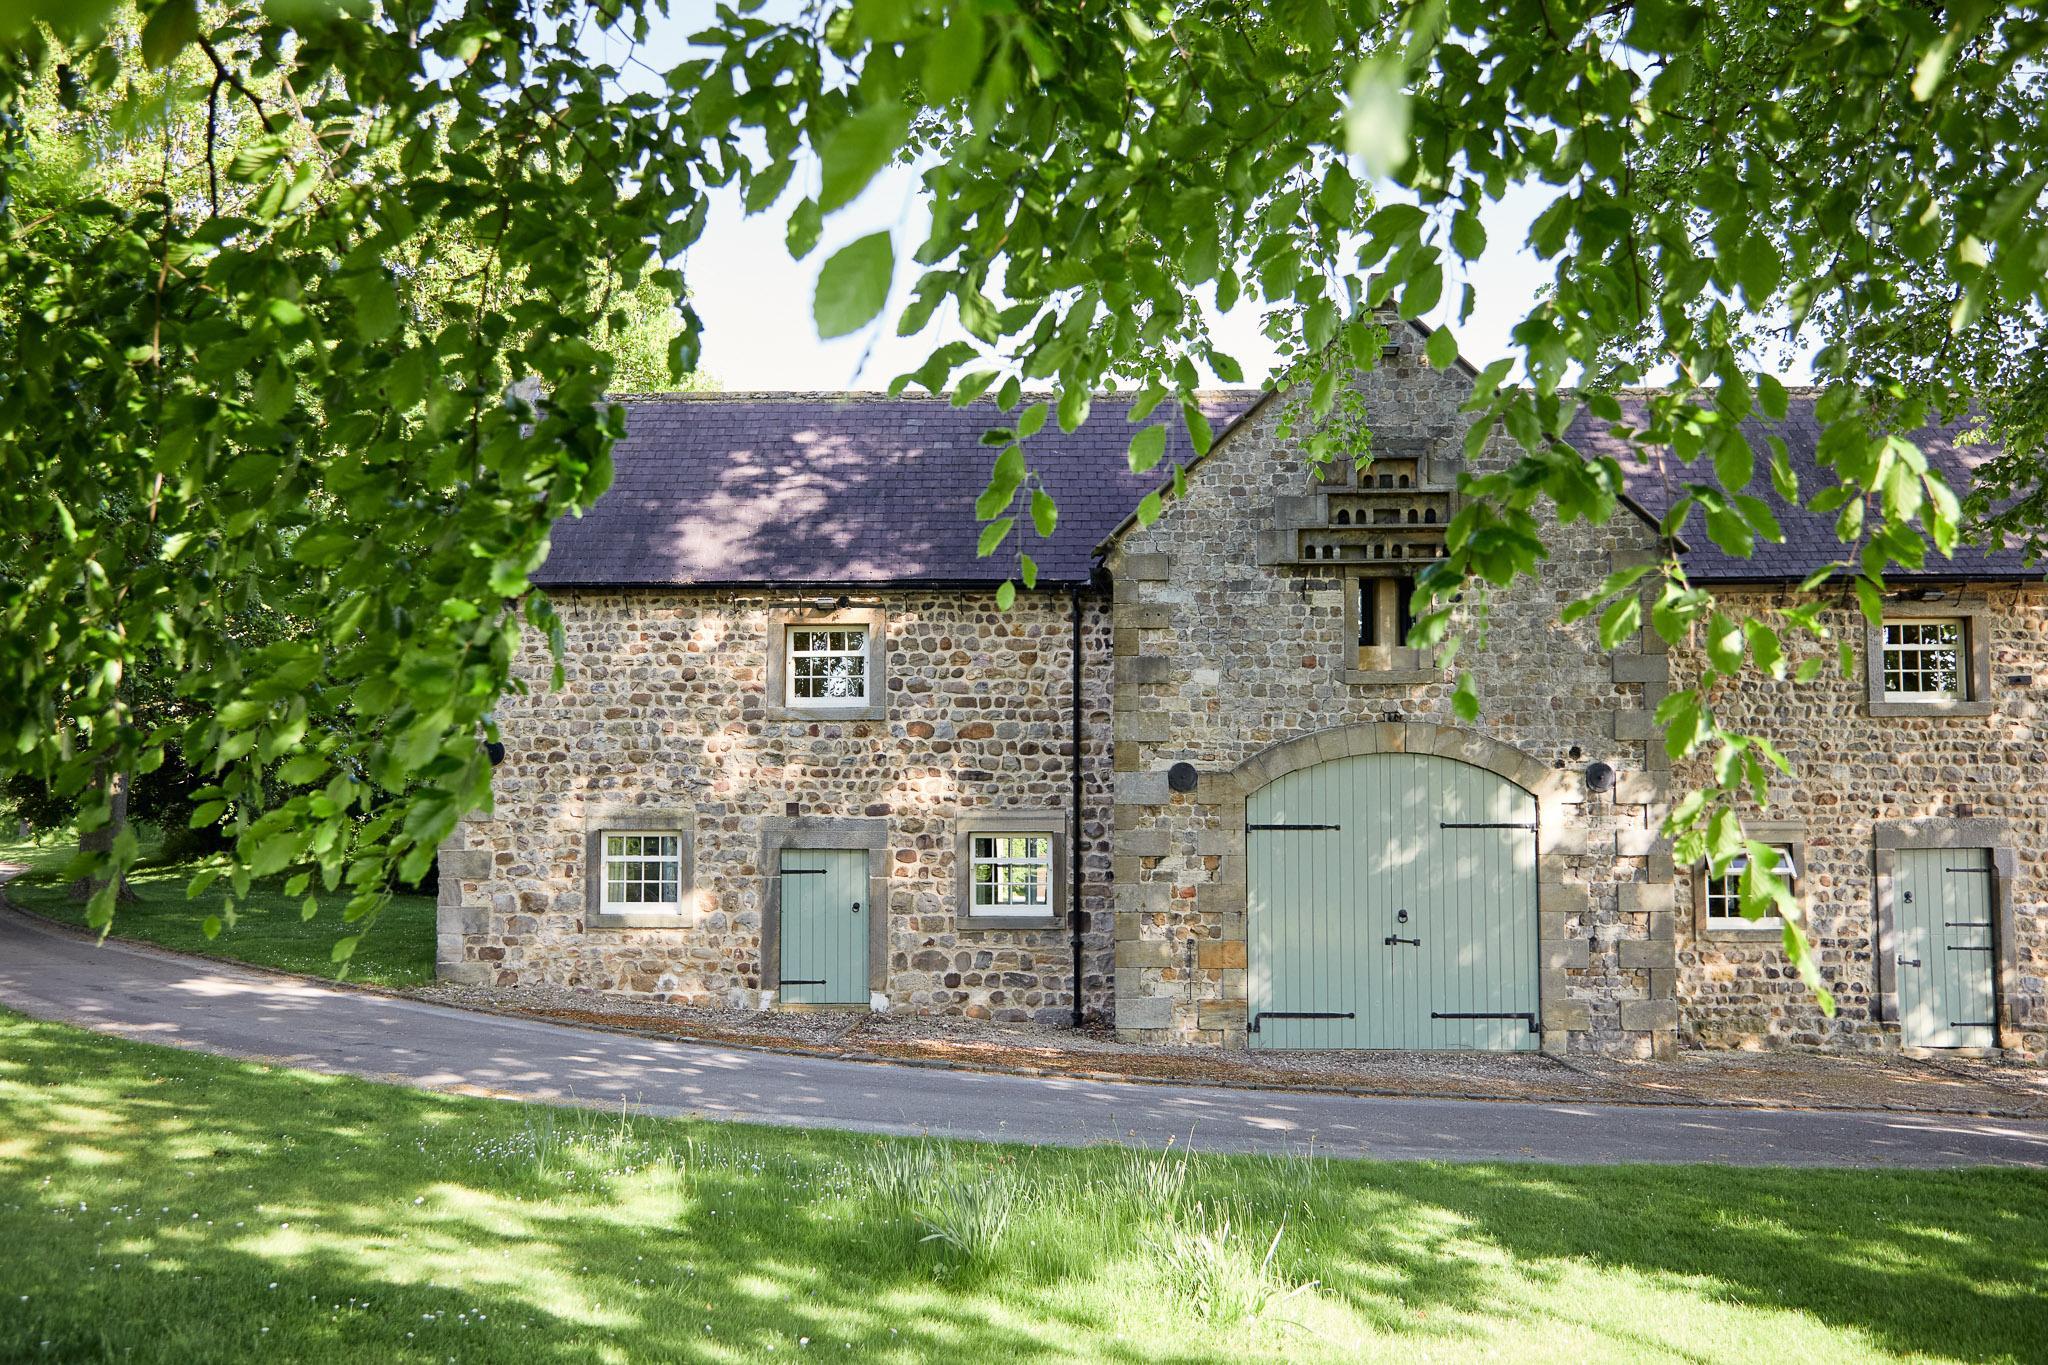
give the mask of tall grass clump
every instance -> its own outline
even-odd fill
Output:
[[[987,1261],[997,1254],[1019,1203],[1019,1185],[1013,1176],[991,1172],[972,1176],[965,1172],[951,1171],[931,1183],[911,1210],[912,1218],[923,1231],[922,1242],[937,1243],[969,1262]]]
[[[1260,1319],[1282,1304],[1315,1288],[1315,1281],[1288,1285],[1274,1264],[1286,1227],[1284,1218],[1264,1246],[1249,1233],[1247,1211],[1221,1208],[1211,1211],[1199,1201],[1152,1243],[1162,1279],[1175,1296],[1186,1301],[1203,1321],[1222,1326]]]
[[[1107,1182],[1111,1196],[1121,1202],[1138,1218],[1163,1217],[1170,1219],[1177,1217],[1185,1202],[1192,1168],[1190,1148],[1175,1149],[1170,1141],[1166,1148],[1157,1153],[1138,1148],[1127,1151]]]

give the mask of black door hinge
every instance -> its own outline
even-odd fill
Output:
[[[1434,1020],[1459,1020],[1518,1019],[1525,1022],[1530,1033],[1534,1034],[1540,1032],[1536,1014],[1532,1012],[1432,1012],[1430,1017]]]
[[[1262,1020],[1267,1018],[1282,1019],[1340,1019],[1351,1020],[1356,1018],[1355,1012],[1310,1012],[1262,1011],[1253,1015],[1248,1024],[1248,1032],[1256,1034],[1261,1031],[1260,1025]]]

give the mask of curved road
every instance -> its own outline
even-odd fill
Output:
[[[1158,1147],[1173,1138],[1210,1151],[1301,1152],[1397,1159],[1694,1162],[1861,1166],[2048,1165],[2048,1122],[1880,1114],[1372,1098],[1024,1077],[785,1055],[730,1046],[638,1038],[539,1021],[513,1019],[347,990],[119,944],[100,945],[0,909],[0,1003],[27,1014],[144,1041],[448,1091],[613,1106],[625,1101],[649,1112],[799,1126],[1057,1144],[1119,1141]]]

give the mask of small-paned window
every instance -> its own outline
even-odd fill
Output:
[[[972,910],[973,914],[1041,916],[1052,915],[1053,873],[1052,859],[1053,839],[1049,833],[990,833],[971,835]]]
[[[607,832],[602,837],[603,906],[607,909],[654,910],[678,908],[681,899],[682,867],[681,837],[674,833]]]
[[[868,699],[867,657],[868,643],[866,626],[835,626],[820,628],[792,627],[788,630],[788,703],[792,706],[864,705]]]
[[[1723,877],[1706,876],[1704,883],[1707,925],[1711,928],[1746,926],[1759,928],[1778,927],[1782,922],[1774,913],[1752,921],[1743,917],[1740,902],[1740,883],[1749,861],[1747,855],[1741,855],[1731,861]],[[1789,846],[1773,846],[1777,856],[1774,872],[1796,892],[1798,872]]]
[[[1965,624],[1958,620],[1887,620],[1883,626],[1883,698],[1905,701],[1970,700],[1964,666]]]

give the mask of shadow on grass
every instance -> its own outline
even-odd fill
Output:
[[[941,1158],[976,1185],[1010,1184],[1023,1193],[1016,1219],[987,1263],[962,1262],[874,1193],[868,1169],[891,1139],[657,1121],[445,1097],[128,1044],[0,1014],[0,1300],[0,1358],[53,1359],[733,1360],[804,1350],[844,1359],[1192,1360],[1484,1351],[1725,1358],[1791,1327],[1830,1351],[2035,1359],[2048,1337],[2048,1177],[2015,1172],[1915,1173],[1411,1165],[1198,1157],[1183,1192],[1136,1180],[1130,1153],[947,1145]],[[1163,1288],[1144,1250],[1192,1202],[1233,1209],[1265,1232],[1287,1221],[1279,1259],[1287,1283],[1319,1282],[1301,1329],[1207,1325]]]
[[[345,972],[331,960],[336,941],[356,930],[341,920],[342,895],[318,895],[319,910],[311,920],[302,918],[302,897],[286,897],[278,882],[260,882],[237,904],[233,925],[225,925],[217,937],[208,940],[202,926],[208,914],[223,913],[223,892],[214,890],[197,900],[188,899],[185,891],[197,865],[177,865],[140,867],[129,880],[136,899],[117,908],[111,935],[192,954],[331,979],[338,977],[370,984],[396,987],[431,983],[434,973],[435,904],[431,896],[394,895],[359,945]],[[23,910],[81,929],[85,924],[85,905],[69,895],[64,881],[44,871],[20,877],[0,888],[0,896]]]

